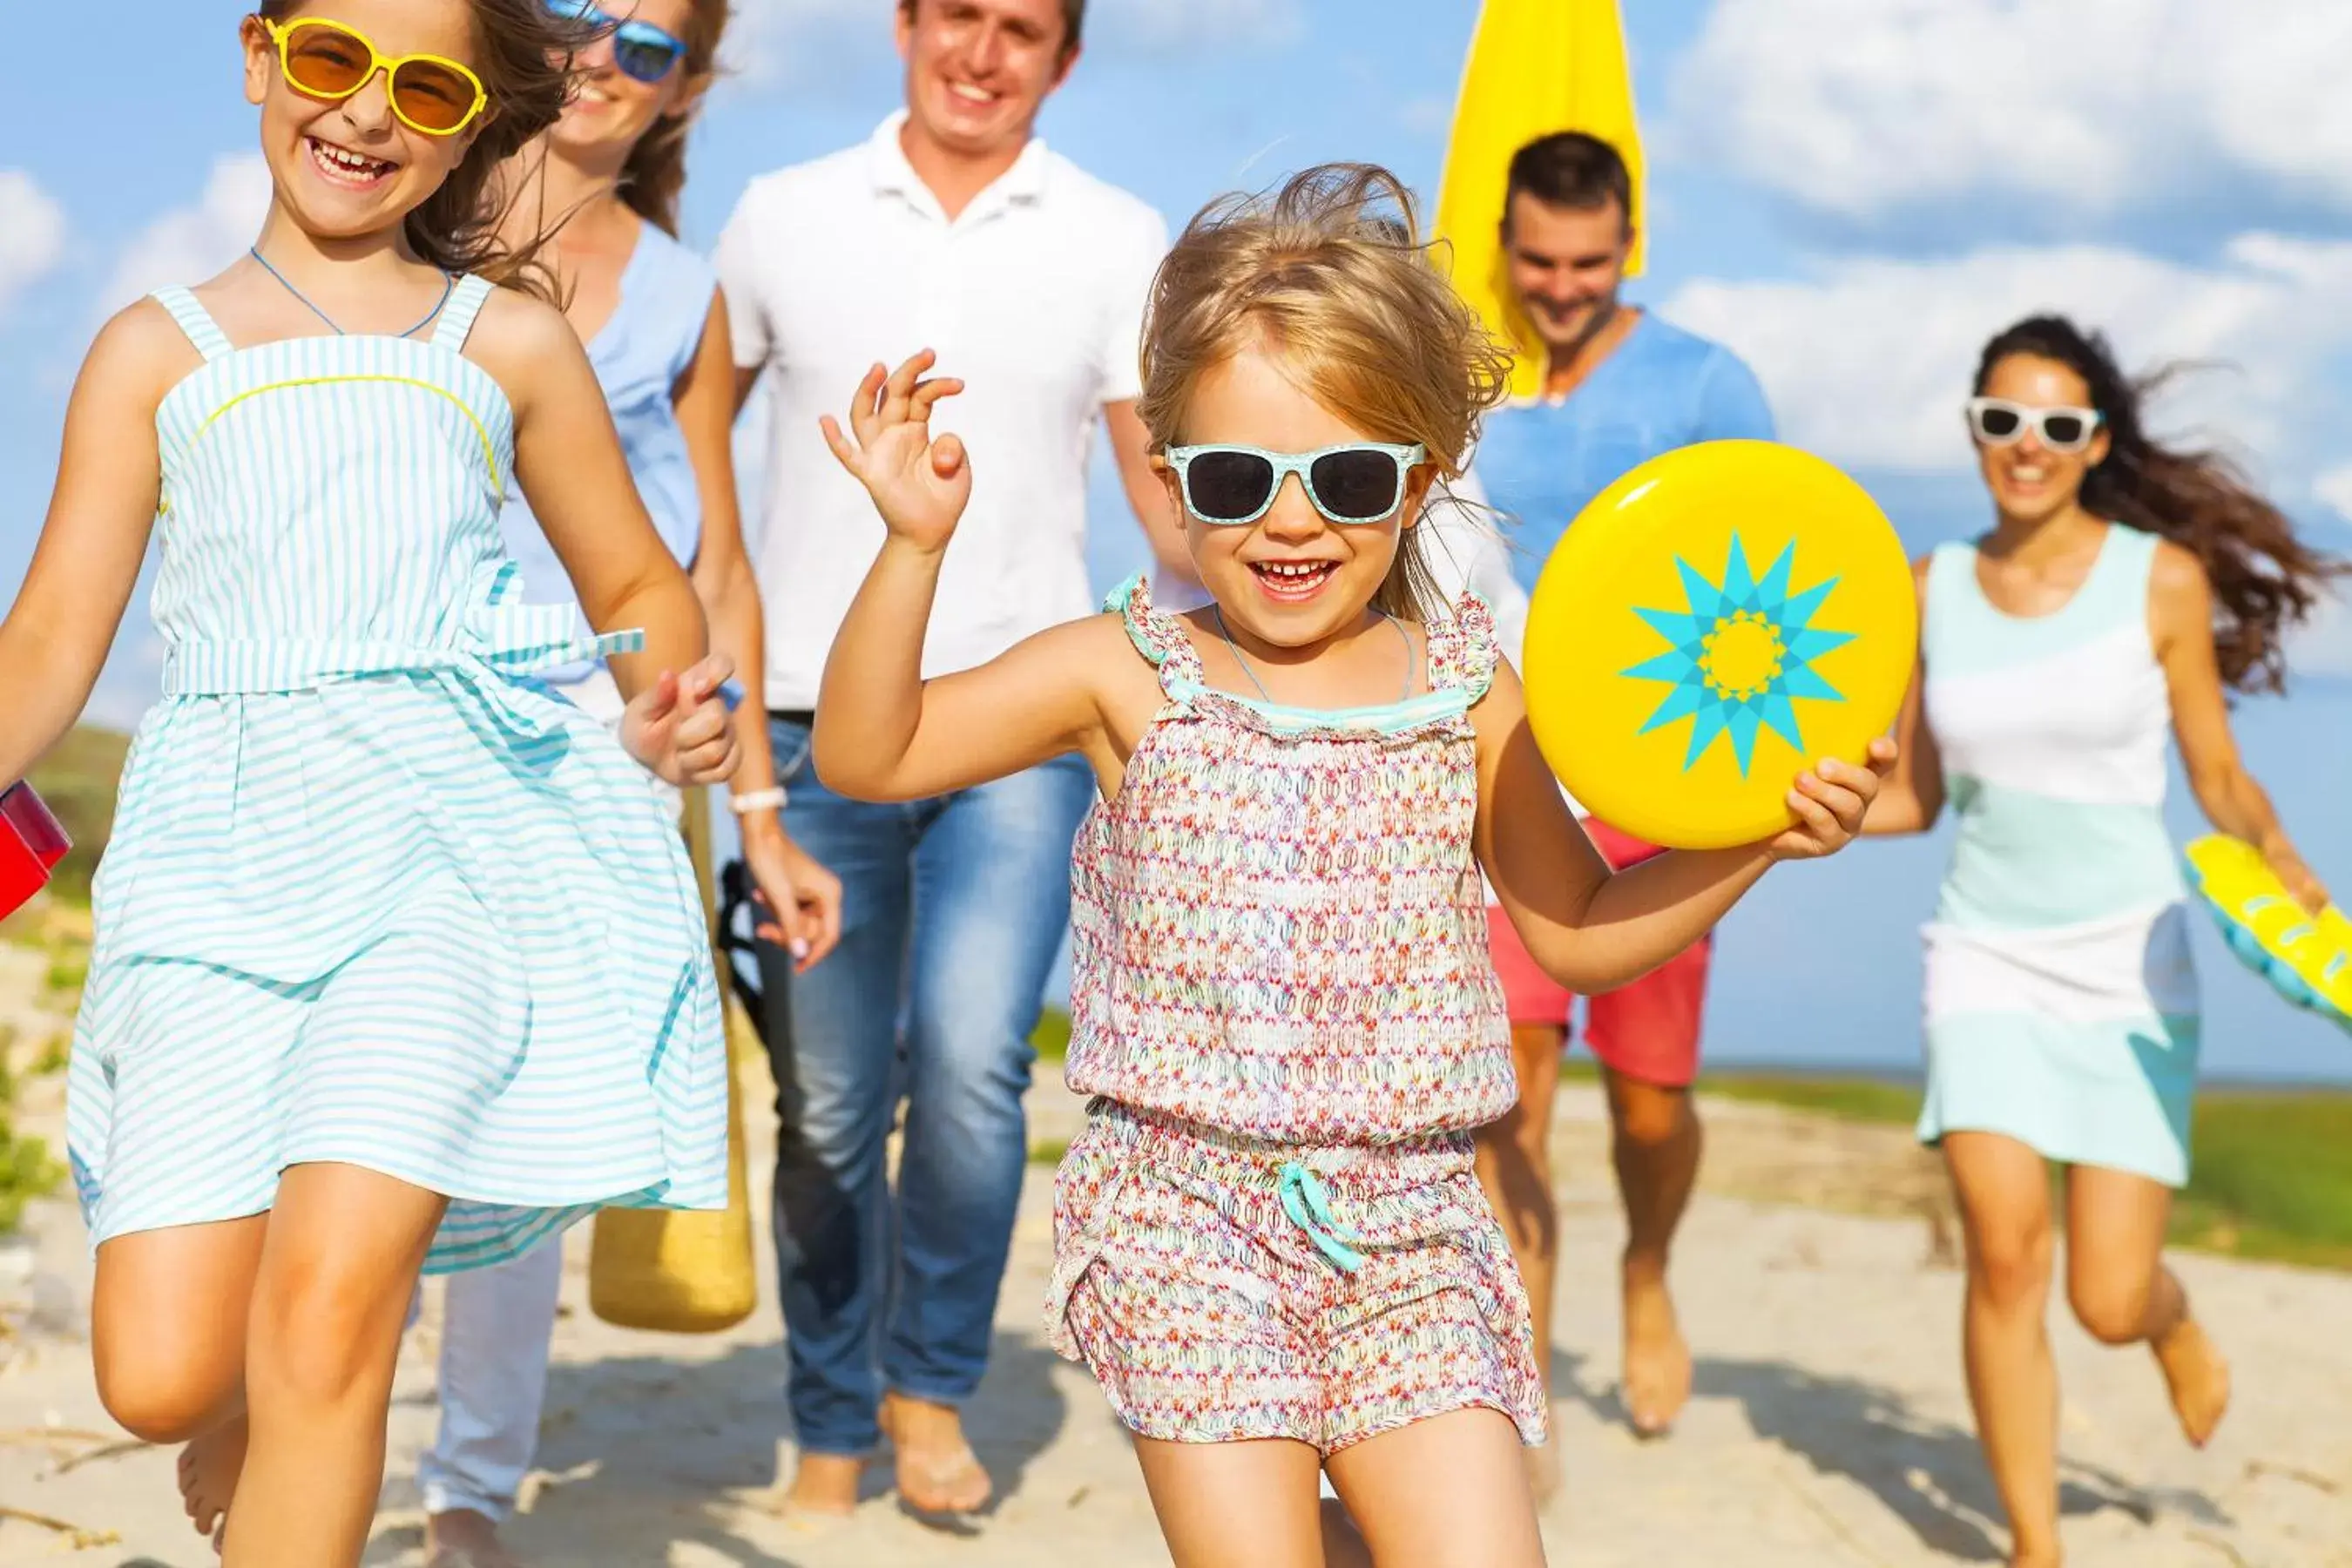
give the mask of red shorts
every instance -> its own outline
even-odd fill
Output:
[[[1706,983],[1712,939],[1709,935],[1661,967],[1624,986],[1588,998],[1585,1038],[1595,1057],[1611,1069],[1634,1080],[1667,1087],[1687,1086],[1696,1076]],[[1560,986],[1537,964],[1502,910],[1489,908],[1489,952],[1503,985],[1513,1026],[1570,1027],[1576,995]],[[1663,851],[1589,817],[1580,824],[1612,868],[1622,868]]]

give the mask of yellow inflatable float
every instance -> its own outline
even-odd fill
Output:
[[[1531,729],[1544,757],[1571,795],[1600,819],[1637,837],[1669,847],[1710,848],[1758,842],[1794,825],[1786,797],[1799,773],[1827,755],[1862,765],[1870,742],[1890,731],[1916,661],[1918,621],[1914,576],[1898,536],[1866,491],[1829,462],[1774,442],[1718,441],[1678,449],[1637,467],[1596,498],[1570,527],[1546,563],[1531,598],[1523,672]]]
[[[2182,852],[2189,884],[2212,913],[2231,951],[2291,1004],[2315,1013],[2352,1032],[2352,921],[2333,905],[2314,917],[2289,894],[2255,847],[2233,837],[2214,834],[2190,842]]]

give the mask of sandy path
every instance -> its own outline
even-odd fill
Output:
[[[1572,1089],[1559,1115],[1568,1278],[1554,1373],[1568,1485],[1546,1524],[1555,1563],[1581,1564],[1904,1565],[1998,1561],[1990,1510],[1956,1365],[1958,1276],[1935,1258],[1933,1173],[1899,1132],[1722,1103],[1711,1105],[1711,1171],[1678,1254],[1676,1282],[1698,1363],[1696,1399],[1670,1441],[1638,1445],[1624,1430],[1615,1398],[1615,1317],[1609,1264],[1622,1236],[1606,1180],[1597,1096]],[[1088,1380],[1042,1348],[1035,1320],[1049,1247],[1049,1173],[1032,1171],[992,1371],[970,1419],[1007,1500],[961,1539],[919,1526],[877,1493],[847,1525],[810,1534],[763,1508],[789,1441],[782,1418],[780,1325],[772,1301],[738,1331],[710,1339],[675,1339],[613,1330],[585,1311],[584,1229],[575,1236],[541,1465],[512,1540],[538,1563],[816,1568],[1165,1563],[1129,1456]],[[2078,1566],[2352,1565],[2352,1279],[2191,1258],[2179,1267],[2237,1367],[2238,1405],[2211,1450],[2200,1455],[2179,1441],[2145,1353],[2107,1352],[2060,1321],[2068,1540]],[[0,1563],[193,1568],[213,1561],[179,1520],[165,1453],[89,1457],[110,1426],[96,1403],[80,1332],[89,1280],[79,1222],[66,1205],[37,1211],[37,1257],[0,1255],[0,1503],[117,1537],[80,1550],[47,1526],[0,1518]],[[432,1430],[436,1297],[402,1366],[384,1510],[370,1563],[414,1564],[422,1529],[408,1476]],[[1076,1108],[1054,1084],[1034,1096],[1039,1137],[1067,1136]],[[57,1131],[54,1081],[36,1088],[32,1131]]]

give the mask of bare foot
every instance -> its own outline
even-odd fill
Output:
[[[1689,1397],[1693,1374],[1690,1352],[1681,1334],[1663,1268],[1627,1258],[1622,1267],[1624,1398],[1635,1433],[1645,1437],[1662,1436],[1671,1426]]]
[[[520,1563],[500,1542],[496,1523],[484,1514],[469,1510],[455,1510],[430,1516],[426,1525],[426,1568],[523,1568]]]
[[[895,1394],[885,1396],[880,1423],[895,1451],[897,1487],[902,1501],[918,1512],[947,1515],[973,1513],[986,1505],[992,1494],[992,1483],[966,1440],[958,1409]]]
[[[2226,1410],[2230,1394],[2229,1365],[2194,1319],[2184,1317],[2151,1346],[2168,1385],[2171,1400],[2185,1435],[2193,1447],[2202,1447],[2209,1441]]]
[[[844,1519],[855,1513],[866,1459],[860,1457],[806,1452],[801,1456],[784,1500],[785,1510],[813,1520]]]
[[[214,1538],[216,1545],[246,1459],[249,1431],[247,1417],[240,1415],[188,1442],[177,1459],[177,1477],[184,1510],[197,1533]]]

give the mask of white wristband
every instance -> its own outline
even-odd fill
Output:
[[[742,816],[756,812],[782,809],[787,804],[787,793],[781,785],[730,796],[730,808],[736,816]]]

